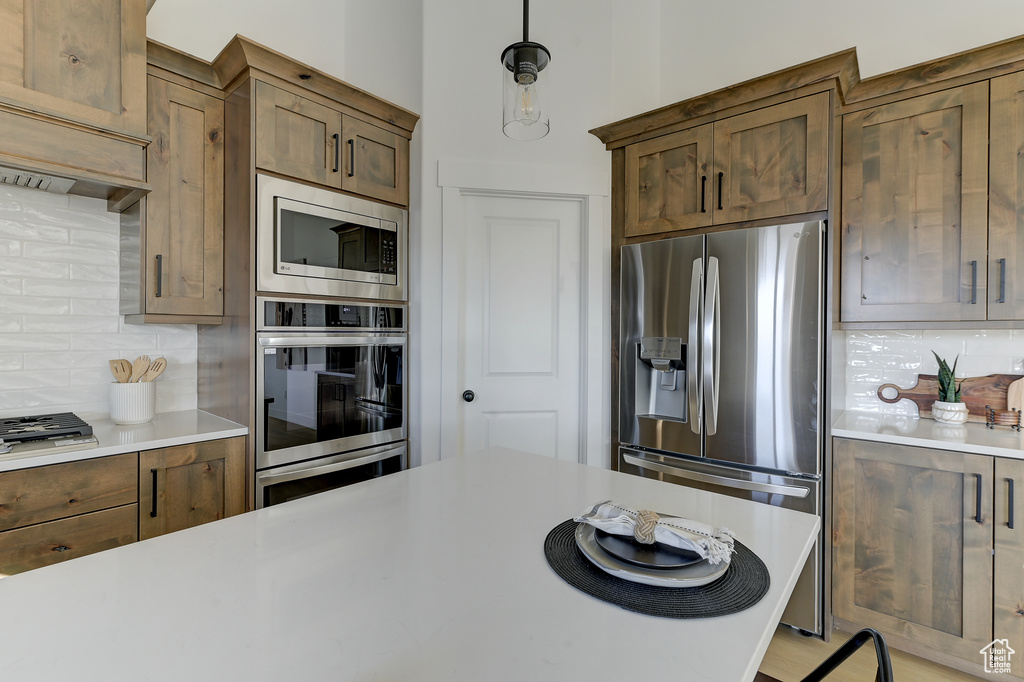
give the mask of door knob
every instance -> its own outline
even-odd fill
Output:
[[[471,390],[465,390],[462,396],[465,402],[472,402],[475,398],[475,393]]]

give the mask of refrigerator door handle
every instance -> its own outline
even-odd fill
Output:
[[[702,382],[698,381],[700,362],[700,354],[698,341],[700,330],[700,310],[702,298],[703,282],[703,260],[699,258],[693,261],[690,294],[690,305],[686,363],[687,373],[687,384],[688,416],[691,430],[695,433],[701,433],[702,411]]]
[[[807,497],[810,492],[809,487],[797,486],[788,486],[735,479],[723,476],[698,472],[648,460],[624,453],[620,454],[624,461],[640,468],[700,482],[732,488],[802,498]]]
[[[704,387],[703,392],[706,436],[714,435],[717,431],[718,401],[719,391],[721,304],[719,272],[719,262],[717,257],[710,257],[708,261],[707,284],[705,293],[702,344],[702,371]]]

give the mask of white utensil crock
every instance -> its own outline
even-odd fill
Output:
[[[110,386],[110,408],[111,420],[116,424],[121,425],[140,424],[148,422],[153,419],[155,412],[156,384],[152,382],[120,383],[114,381]]]

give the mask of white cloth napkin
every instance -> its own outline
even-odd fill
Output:
[[[734,550],[734,533],[726,528],[716,528],[704,523],[688,519],[675,517],[660,517],[657,522],[654,531],[655,541],[670,546],[695,552],[712,564],[728,561]],[[637,511],[608,500],[598,504],[574,519],[576,522],[585,523],[608,533],[633,537],[637,522]]]

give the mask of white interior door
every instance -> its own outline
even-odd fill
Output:
[[[461,194],[464,235],[461,268],[463,277],[459,319],[460,395],[446,397],[459,401],[461,451],[469,453],[497,445],[573,461],[580,460],[581,432],[581,365],[582,231],[584,203],[577,199],[483,194]]]

